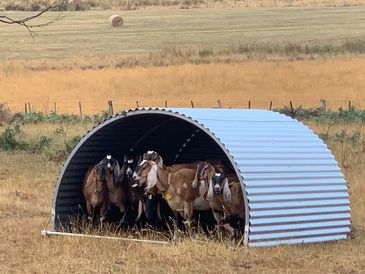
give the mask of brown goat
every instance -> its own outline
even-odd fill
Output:
[[[180,169],[184,168],[197,170],[199,165],[203,162],[201,161],[195,161],[190,163],[176,164],[170,166],[166,166],[169,172],[175,172],[179,170]],[[157,152],[153,151],[147,151],[149,152],[143,154],[143,159],[146,160],[151,160],[155,162],[161,167],[163,167],[163,162],[162,158]],[[204,162],[207,162],[214,166],[215,167],[213,168],[219,172],[223,172],[225,171],[225,167],[221,161],[219,160],[209,160]],[[197,188],[198,186],[198,182],[196,177],[195,176],[192,186],[194,187],[192,188]]]
[[[105,168],[99,163],[89,168],[84,177],[83,183],[82,190],[86,203],[86,208],[89,220],[93,221],[96,208],[100,208],[100,221],[102,222],[105,218],[107,212],[108,204],[108,192],[105,179]]]
[[[110,155],[107,155],[102,161],[106,168],[105,174],[105,178],[108,191],[108,211],[111,207],[112,204],[119,208],[120,212],[123,214],[125,211],[126,191],[122,184],[124,176],[125,170],[121,170],[120,166],[118,161]]]
[[[242,189],[236,175],[230,174],[232,175],[225,176],[221,173],[216,173],[214,167],[207,162],[202,162],[198,167],[195,181],[196,180],[207,185],[208,191],[206,198],[209,202],[210,207],[213,213],[214,218],[218,224],[222,224],[226,229],[232,232],[234,230],[228,223],[231,218],[239,220],[239,222],[243,221],[245,217],[243,196],[242,193]]]
[[[186,225],[190,230],[193,213],[193,209],[200,210],[208,210],[210,209],[208,201],[206,200],[204,196],[207,190],[203,184],[197,189],[192,187],[192,183],[195,177],[196,169],[182,168],[176,171],[171,171],[164,165],[151,160],[143,160],[134,173],[134,179],[139,181],[141,184],[146,186],[146,191],[147,193],[156,187],[163,195],[169,206],[175,214],[175,217],[179,212],[185,220]],[[175,219],[175,230],[177,227]]]

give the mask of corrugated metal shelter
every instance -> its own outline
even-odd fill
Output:
[[[251,246],[261,246],[285,243],[307,243],[343,239],[347,238],[350,231],[350,214],[349,197],[345,180],[334,157],[323,142],[308,127],[294,119],[278,113],[262,110],[214,109],[136,109],[118,114],[95,127],[85,135],[69,156],[62,169],[58,179],[53,201],[52,212],[53,229],[57,231],[68,222],[68,218],[75,213],[83,202],[81,190],[82,180],[87,168],[108,154],[120,157],[132,148],[137,152],[144,152],[148,150],[154,150],[160,153],[167,164],[207,159],[221,159],[237,174],[241,182],[246,209],[245,243]]]

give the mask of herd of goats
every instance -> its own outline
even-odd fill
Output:
[[[148,151],[136,159],[124,155],[122,166],[112,155],[107,155],[97,164],[89,168],[84,178],[82,189],[86,204],[86,208],[89,221],[93,222],[96,215],[102,224],[112,207],[118,210],[120,216],[126,216],[130,225],[138,224],[142,219],[147,223],[151,224],[158,219],[168,221],[161,215],[161,208],[165,207],[170,213],[168,218],[172,223],[175,232],[181,226],[189,231],[197,223],[196,212],[205,212],[213,215],[215,228],[223,228],[233,236],[238,237],[243,231],[245,214],[242,190],[236,174],[230,173],[220,160],[197,161],[189,163],[166,166],[161,156],[156,151]]]

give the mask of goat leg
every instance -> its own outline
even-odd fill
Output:
[[[157,215],[160,221],[162,221],[161,210],[160,205],[160,201],[157,201]]]
[[[186,227],[189,234],[190,235],[191,235],[192,229],[191,225],[191,221],[193,216],[193,203],[184,201],[184,217],[185,221],[184,223]]]
[[[108,209],[108,204],[107,202],[103,202],[100,208],[100,220],[101,224],[106,218],[106,216]]]
[[[227,223],[220,225],[227,230],[231,237],[235,237],[236,233],[235,229],[230,225]]]
[[[87,218],[89,222],[92,222],[93,208],[91,204],[92,203],[86,202],[87,216],[88,214]]]
[[[143,205],[141,200],[139,200],[138,203],[138,214],[135,220],[136,223],[141,217],[143,212]]]

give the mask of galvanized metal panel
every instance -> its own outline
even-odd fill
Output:
[[[70,210],[75,210],[81,202],[76,198],[80,196],[80,179],[88,166],[107,151],[122,154],[131,147],[142,149],[155,149],[162,152],[167,162],[187,162],[198,159],[211,159],[219,157],[236,172],[241,182],[246,206],[246,243],[251,246],[258,246],[326,241],[346,238],[350,228],[349,200],[346,183],[335,159],[324,143],[305,125],[287,116],[274,112],[262,110],[217,109],[140,109],[122,113],[106,121],[95,128],[85,136],[71,154],[60,174],[54,200],[54,207],[63,221]]]

